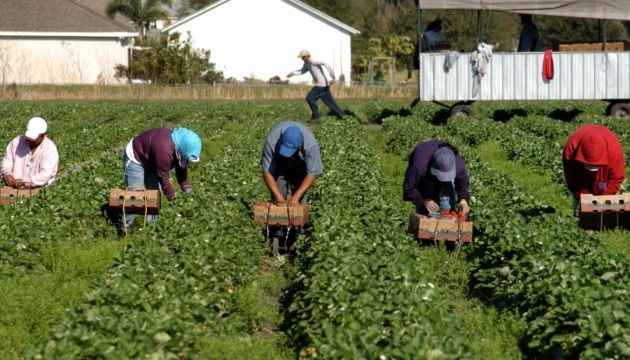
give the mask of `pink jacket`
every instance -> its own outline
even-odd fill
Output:
[[[2,162],[2,175],[11,175],[16,179],[21,179],[28,186],[34,186],[32,187],[47,185],[53,182],[57,172],[59,160],[58,152],[55,144],[47,136],[37,148],[32,155],[30,148],[23,136],[18,136],[11,141],[7,147],[5,155]]]

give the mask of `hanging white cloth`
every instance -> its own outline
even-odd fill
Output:
[[[481,80],[486,73],[487,67],[491,60],[492,56],[492,52],[493,46],[482,42],[478,44],[477,49],[471,54],[471,58],[470,60],[474,77],[472,93],[472,97],[476,97],[479,92]]]

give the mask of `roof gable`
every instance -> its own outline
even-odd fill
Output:
[[[285,3],[313,16],[314,17],[337,28],[342,31],[355,35],[360,33],[358,30],[324,13],[298,0],[277,0]],[[199,10],[196,12],[178,21],[163,29],[162,31],[165,32],[169,31],[210,11],[232,0],[220,0]]]
[[[98,13],[102,15],[107,16],[106,11],[105,12],[107,5],[113,0],[73,0],[73,1]],[[126,17],[120,14],[116,14],[113,19],[117,23],[122,26],[129,29],[129,30],[133,30],[130,20]]]
[[[70,0],[0,0],[0,32],[23,33],[45,32],[50,33],[121,33],[134,31],[129,27],[120,24],[89,8]]]

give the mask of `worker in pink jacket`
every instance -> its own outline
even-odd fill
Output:
[[[59,155],[55,144],[47,136],[47,124],[45,120],[39,117],[32,117],[28,123],[26,133],[15,138],[8,144],[2,163],[2,174],[4,182],[7,186],[15,188],[34,188],[44,186],[52,183],[55,179],[58,167],[59,159]]]

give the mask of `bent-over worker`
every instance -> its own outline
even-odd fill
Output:
[[[613,195],[618,193],[625,177],[625,159],[621,143],[615,134],[605,126],[594,124],[586,124],[581,126],[569,136],[563,154],[563,162],[564,174],[567,186],[573,197],[574,202],[574,214],[578,212],[580,194],[607,195]]]
[[[55,179],[58,167],[59,160],[59,156],[55,143],[46,135],[48,129],[46,121],[40,117],[34,117],[29,120],[25,134],[18,136],[11,141],[7,147],[2,163],[2,173],[5,184],[10,187],[17,188],[33,188],[40,187],[51,184]]]
[[[469,179],[464,161],[457,149],[447,142],[440,140],[430,140],[417,145],[410,155],[403,185],[403,200],[412,202],[415,206],[417,214],[426,215],[435,215],[440,212],[451,211],[460,211],[467,215],[469,211]]]
[[[264,143],[261,160],[264,181],[270,192],[272,202],[279,205],[295,206],[299,204],[305,204],[307,199],[306,193],[312,186],[317,178],[323,171],[319,145],[312,131],[302,123],[293,121],[284,121],[273,127],[269,132]],[[283,232],[281,227],[271,227],[271,238],[282,238]],[[290,249],[295,239],[285,246]],[[291,196],[287,197],[290,190]]]
[[[199,162],[202,145],[200,137],[194,132],[185,128],[155,128],[146,131],[135,137],[129,142],[123,153],[123,164],[125,184],[129,188],[135,188],[153,190],[162,190],[168,200],[172,200],[176,195],[175,189],[169,180],[169,171],[174,168],[177,180],[184,193],[192,193],[193,189],[188,180],[187,169],[190,162]],[[133,224],[134,215],[126,215],[125,224],[128,228]],[[146,221],[151,222],[156,217],[149,215]]]

